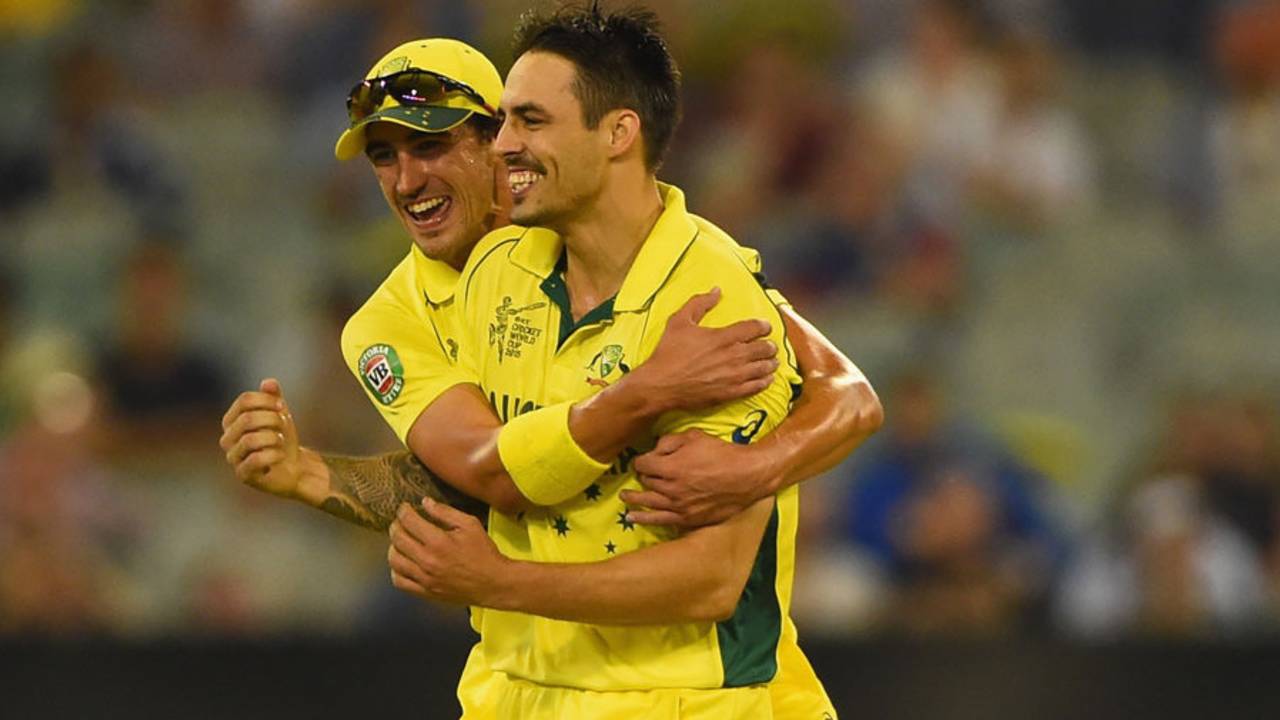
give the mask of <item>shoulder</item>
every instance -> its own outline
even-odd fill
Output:
[[[502,259],[506,257],[510,250],[523,235],[527,232],[528,228],[513,225],[509,225],[494,230],[486,234],[473,249],[462,272],[462,276],[464,281],[483,269],[491,268],[495,260]]]
[[[732,252],[754,273],[762,271],[762,260],[758,251],[752,248],[741,245],[722,229],[709,220],[694,214],[689,214],[698,230],[700,238],[708,242],[717,243],[727,248]]]
[[[411,255],[406,255],[358,310],[346,321],[341,336],[341,345],[344,355],[350,359],[352,353],[358,354],[368,345],[378,342],[386,342],[416,325],[407,321],[415,318],[414,309],[423,291],[415,284]]]

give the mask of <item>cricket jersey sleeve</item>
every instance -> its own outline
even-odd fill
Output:
[[[372,403],[402,442],[406,442],[408,432],[420,414],[445,391],[458,384],[475,382],[474,377],[452,361],[457,350],[450,347],[439,326],[441,319],[428,312],[418,313],[396,300],[376,295],[347,322],[342,334],[341,345],[346,364],[366,392]]]
[[[722,291],[722,299],[702,320],[703,326],[718,327],[753,318],[768,320],[772,328],[770,338],[777,346],[780,366],[771,385],[757,395],[712,409],[695,412],[680,411],[666,414],[660,419],[656,429],[659,434],[674,433],[689,429],[698,429],[720,438],[744,445],[766,434],[783,421],[789,410],[792,399],[797,395],[801,381],[777,306],[755,278],[749,260],[737,253],[741,248],[736,245],[727,252],[697,252],[699,247],[696,243],[689,256],[673,276],[671,292],[666,294],[670,300],[680,300],[718,285]],[[663,328],[666,318],[679,306],[667,300],[660,318],[651,318],[651,323]],[[725,267],[723,272],[712,273],[705,270],[718,265]],[[656,347],[657,337],[649,341]]]

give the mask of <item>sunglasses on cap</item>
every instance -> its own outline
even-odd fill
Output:
[[[347,99],[348,116],[352,125],[377,112],[388,95],[403,106],[414,107],[431,105],[442,101],[450,92],[460,93],[482,107],[491,115],[497,115],[495,111],[474,88],[464,83],[431,71],[419,69],[411,69],[380,77],[363,80],[354,86]]]

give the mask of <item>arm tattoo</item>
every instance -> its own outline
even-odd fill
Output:
[[[392,522],[401,503],[408,503],[417,508],[425,496],[486,520],[488,506],[458,491],[438,478],[411,452],[407,450],[379,456],[358,458],[326,455],[321,456],[330,473],[330,493],[320,508],[341,519],[376,530],[386,530]]]

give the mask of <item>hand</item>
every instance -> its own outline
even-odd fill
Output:
[[[623,491],[620,498],[629,505],[648,509],[628,512],[629,519],[639,524],[668,525],[687,528],[720,523],[771,493],[769,485],[758,469],[758,464],[747,459],[748,447],[729,443],[697,430],[690,430],[681,433],[663,436],[653,450],[637,457],[632,464],[645,491]]]
[[[647,396],[661,398],[662,405],[671,409],[696,410],[711,407],[757,394],[769,386],[778,367],[777,346],[767,338],[772,327],[763,320],[744,320],[722,328],[703,328],[698,323],[719,302],[721,295],[719,288],[691,298],[668,319],[665,331],[652,355],[629,375],[632,382],[648,382]]]
[[[219,444],[226,453],[227,462],[234,468],[236,476],[247,485],[281,497],[296,498],[301,474],[298,434],[278,381],[274,379],[262,380],[259,392],[243,392],[233,403],[222,420],[223,433]]]
[[[421,503],[425,518],[407,504],[401,505],[390,527],[390,544],[387,555],[393,584],[396,588],[423,599],[452,603],[492,607],[495,594],[500,587],[508,561],[499,551],[477,518],[426,497]]]

